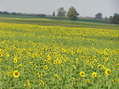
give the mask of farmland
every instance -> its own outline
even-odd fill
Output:
[[[57,20],[51,20],[43,19],[39,20],[29,19],[28,18],[24,20],[23,19],[7,18],[0,18],[0,75],[0,89],[119,89],[119,25],[98,24],[94,23],[90,23],[67,21],[59,21],[59,24],[55,24]]]

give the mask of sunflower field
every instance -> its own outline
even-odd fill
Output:
[[[80,27],[75,27],[53,26],[48,26],[28,24],[5,23],[0,23],[0,89],[119,89],[119,29],[96,28]]]

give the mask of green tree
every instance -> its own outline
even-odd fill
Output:
[[[102,19],[103,18],[103,14],[101,13],[97,13],[95,16],[96,19]]]
[[[72,19],[76,19],[79,14],[74,7],[70,7],[67,13],[67,16]]]
[[[65,16],[66,12],[64,8],[62,7],[58,9],[57,17],[58,16]]]
[[[52,16],[55,16],[55,10],[52,14]]]
[[[110,22],[114,24],[119,24],[119,14],[115,13],[113,17],[112,15],[110,18]]]

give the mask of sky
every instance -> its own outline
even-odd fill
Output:
[[[81,17],[82,16],[87,16],[91,17],[95,16],[96,13],[101,12],[102,12],[104,17],[107,16],[111,16],[115,13],[119,13],[119,0],[0,0],[0,11],[18,12],[27,13],[34,13],[36,14],[41,13],[48,14],[46,15],[52,14],[53,11],[57,11],[58,8],[63,7],[64,7],[67,11],[69,7],[74,6],[77,10]]]

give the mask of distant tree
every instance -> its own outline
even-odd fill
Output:
[[[110,16],[110,22],[114,24],[119,24],[119,14],[116,13],[112,16]]]
[[[113,16],[110,16],[109,19],[109,23],[112,23]]]
[[[95,19],[102,19],[103,18],[103,14],[102,13],[98,13],[95,15]]]
[[[44,14],[39,14],[36,16],[45,17],[48,15]]]
[[[70,7],[67,13],[67,16],[72,19],[76,19],[79,14],[74,7]]]
[[[2,14],[11,14],[9,12],[5,11],[3,11]]]
[[[57,17],[58,16],[65,16],[66,12],[64,8],[62,7],[58,9]]]
[[[52,14],[52,16],[55,16],[55,10]]]
[[[104,20],[108,20],[108,19],[107,15],[104,19]]]
[[[13,15],[17,15],[19,13],[14,12],[10,13]]]
[[[0,11],[0,14],[2,14],[2,11]]]

